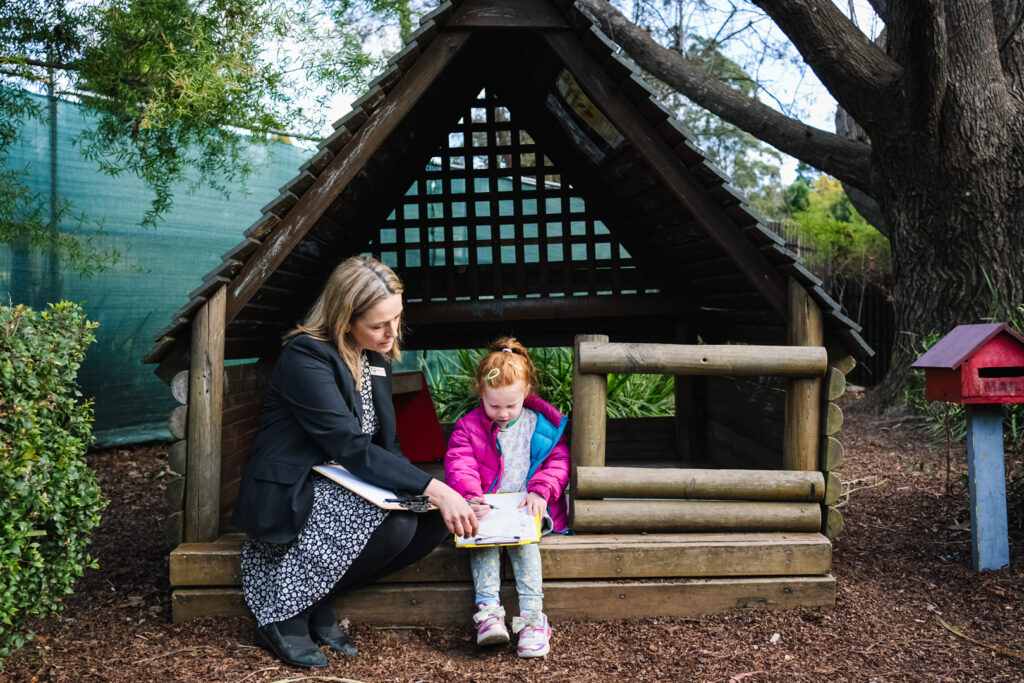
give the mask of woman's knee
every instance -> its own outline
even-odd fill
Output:
[[[383,541],[398,550],[407,546],[417,533],[418,522],[416,513],[400,511],[392,511],[373,533],[373,539]]]

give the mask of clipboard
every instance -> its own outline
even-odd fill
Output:
[[[425,496],[402,496],[390,490],[371,484],[353,474],[342,465],[335,464],[315,465],[313,470],[342,486],[379,507],[386,510],[411,510],[417,512],[423,512],[438,508],[428,501]]]
[[[541,516],[530,517],[519,505],[528,493],[524,491],[520,492],[489,494],[484,495],[485,502],[493,506],[492,510],[480,520],[480,525],[477,535],[469,538],[455,536],[455,546],[461,548],[468,548],[524,545],[539,542],[541,537]]]

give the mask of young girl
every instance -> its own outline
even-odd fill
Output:
[[[480,405],[457,422],[445,459],[446,482],[472,503],[484,503],[484,493],[528,491],[522,505],[529,514],[543,516],[547,527],[559,533],[567,530],[567,507],[563,492],[568,482],[569,454],[564,434],[567,418],[533,392],[537,386],[536,371],[527,351],[515,338],[503,338],[493,342],[477,367],[474,391],[481,399]],[[550,627],[542,609],[542,577],[539,544],[506,546],[515,576],[521,616],[513,619],[513,632],[519,634],[518,655],[523,658],[544,657],[549,651]],[[474,615],[478,645],[490,645],[510,642],[499,597],[501,547],[470,548],[477,611]],[[486,505],[472,505],[479,519],[491,511]]]

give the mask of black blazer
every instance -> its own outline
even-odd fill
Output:
[[[312,466],[331,461],[338,462],[358,476],[383,488],[420,494],[432,478],[402,456],[397,438],[396,421],[392,399],[390,361],[377,352],[366,351],[371,368],[383,368],[385,375],[370,374],[373,397],[381,428],[372,439],[361,431],[362,406],[352,374],[335,346],[301,333],[286,345],[269,379],[261,416],[260,429],[243,476],[232,519],[234,526],[251,537],[265,542],[284,543],[295,538],[307,519],[313,503]]]

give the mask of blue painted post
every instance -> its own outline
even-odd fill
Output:
[[[968,404],[966,408],[967,422],[968,466],[972,552],[972,565],[975,570],[998,569],[1008,566],[1009,556],[1003,439],[1001,406],[997,404]]]

